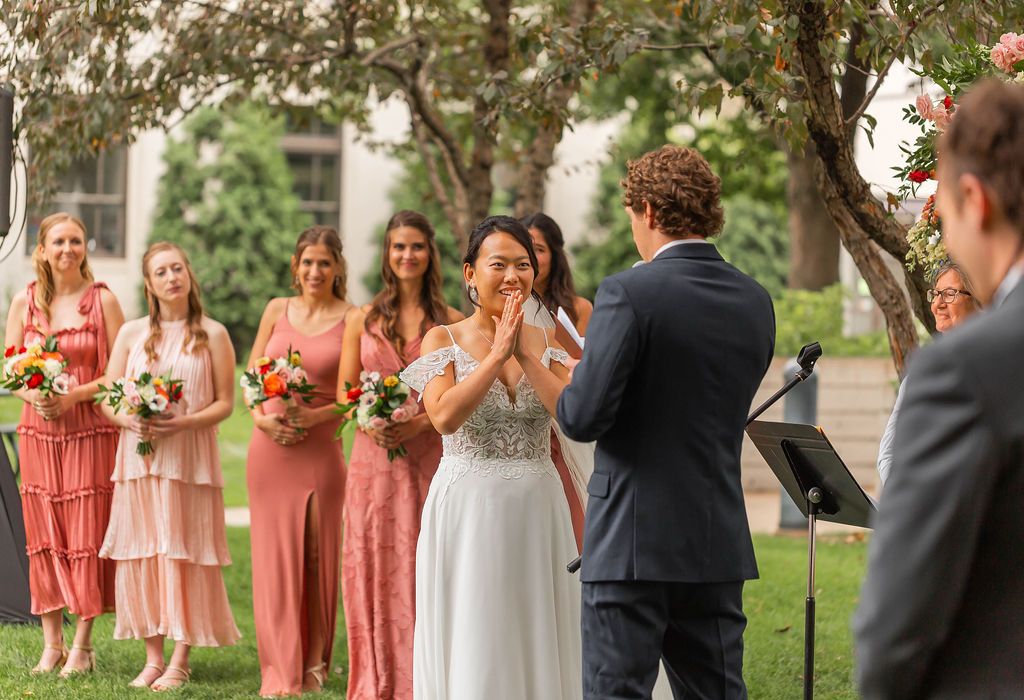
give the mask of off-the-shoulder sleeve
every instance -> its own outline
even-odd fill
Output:
[[[435,377],[443,375],[447,366],[455,361],[455,346],[446,346],[420,357],[403,370],[400,374],[400,379],[416,391],[421,394],[426,385]]]
[[[558,362],[565,365],[570,356],[565,350],[548,346],[541,357],[541,362],[545,367],[550,367],[550,361]]]

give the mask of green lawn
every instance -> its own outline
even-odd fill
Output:
[[[749,622],[745,640],[745,676],[751,698],[795,698],[801,694],[803,654],[803,613],[806,578],[806,542],[801,538],[758,536],[754,539],[762,579],[748,584],[745,590],[745,609]],[[113,615],[103,615],[95,625],[98,672],[64,682],[55,676],[31,676],[27,670],[37,661],[42,645],[40,629],[32,626],[0,626],[0,698],[40,697],[55,698],[138,698],[141,691],[126,687],[145,660],[141,641],[112,641]],[[819,542],[817,575],[818,597],[816,656],[816,696],[823,698],[857,698],[852,682],[850,619],[864,569],[866,549],[864,542],[826,539]],[[237,646],[223,649],[194,649],[192,663],[194,682],[175,696],[190,698],[255,697],[260,682],[253,623],[248,529],[228,527],[228,541],[235,563],[223,571],[235,618],[243,636]],[[339,608],[333,674],[329,677],[324,698],[343,698],[345,694],[347,662],[343,616]]]

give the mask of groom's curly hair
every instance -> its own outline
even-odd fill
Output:
[[[673,237],[692,235],[711,237],[720,234],[725,216],[720,202],[721,180],[712,171],[707,161],[694,149],[670,145],[665,145],[627,163],[627,177],[620,182],[624,189],[623,205],[630,208],[638,215],[643,215],[645,202],[651,204],[656,228],[663,234]]]

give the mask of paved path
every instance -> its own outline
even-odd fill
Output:
[[[745,493],[748,518],[752,532],[759,534],[774,534],[778,532],[780,513],[780,495],[777,491],[770,491]],[[249,527],[249,510],[245,507],[226,508],[225,521],[228,526]],[[863,532],[862,528],[854,528],[842,525],[821,522],[817,528],[819,534],[838,534],[858,531]]]

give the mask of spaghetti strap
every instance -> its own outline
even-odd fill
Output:
[[[448,333],[453,345],[456,345],[456,342],[452,333],[451,332],[450,328],[446,325],[442,325],[442,326]]]
[[[543,332],[545,341],[545,345],[546,349],[550,347],[546,330],[546,328],[542,326],[541,328]]]

